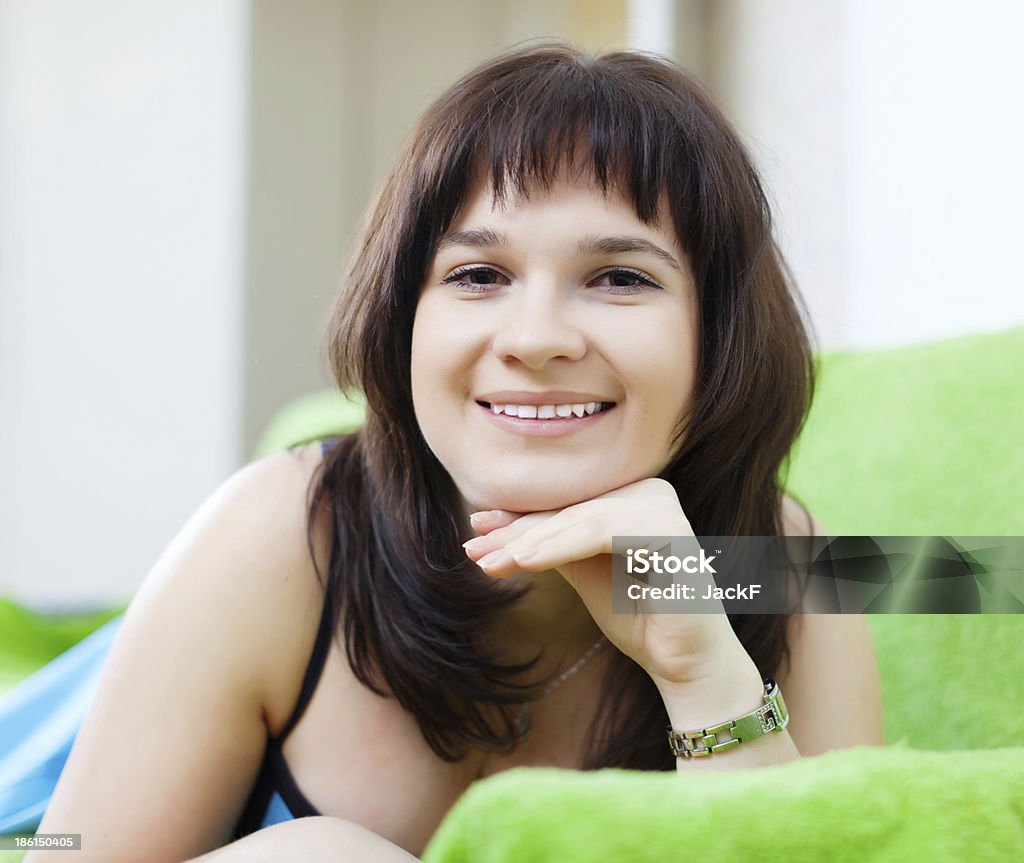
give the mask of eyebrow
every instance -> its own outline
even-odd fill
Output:
[[[646,252],[660,259],[677,271],[682,272],[679,264],[671,253],[654,243],[644,238],[629,236],[617,236],[595,237],[591,236],[580,241],[578,248],[580,254],[609,254],[635,252]]]
[[[580,255],[593,255],[635,252],[646,252],[658,258],[677,271],[682,272],[680,265],[673,255],[658,245],[644,238],[632,236],[587,236],[580,240],[577,247]],[[507,235],[485,228],[454,232],[443,236],[437,243],[436,252],[450,246],[464,246],[478,248],[506,248],[510,245]]]
[[[489,229],[472,229],[446,234],[440,238],[436,247],[436,252],[450,246],[465,246],[477,248],[488,248],[493,247],[504,248],[509,245],[507,236]]]

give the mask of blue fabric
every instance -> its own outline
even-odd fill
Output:
[[[41,819],[83,720],[95,695],[104,662],[120,626],[121,617],[111,621],[19,684],[0,701],[0,834],[33,831]]]
[[[260,825],[260,829],[285,821],[294,820],[294,816],[284,801],[278,793],[274,792],[271,797],[265,814],[263,820]]]

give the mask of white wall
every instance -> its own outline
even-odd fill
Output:
[[[188,515],[239,462],[240,248],[243,204],[246,5],[240,0],[137,4],[134,0],[4,0],[0,5],[0,472],[0,594],[63,607],[127,598]]]
[[[518,0],[485,4],[470,0],[448,0],[428,6],[409,0],[155,0],[143,4],[126,0],[0,0],[0,410],[0,592],[39,605],[89,605],[127,599],[170,539],[203,499],[243,458],[273,412],[297,394],[325,386],[318,336],[357,222],[416,116],[455,76],[502,49],[532,36],[565,37],[590,47],[622,45],[624,0]]]
[[[1016,261],[1024,227],[1019,204],[1024,194],[1024,164],[1019,157],[1024,128],[1017,90],[1024,77],[1024,55],[1017,44],[1024,25],[1024,5],[1009,0],[990,0],[970,5],[952,0],[832,0],[727,0],[713,5],[714,88],[751,143],[777,204],[781,238],[825,346],[874,346],[900,344],[1024,324],[1024,292]]]

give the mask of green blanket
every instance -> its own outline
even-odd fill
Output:
[[[8,600],[0,599],[0,694],[28,675],[78,642],[119,613],[120,609],[76,615],[44,615],[27,610]]]
[[[926,863],[991,863],[1024,860],[1024,749],[983,751],[957,757],[893,746],[882,749],[861,747],[771,767],[683,776],[608,771],[586,774],[558,770],[516,769],[473,786],[445,821],[423,857],[429,863],[571,861],[575,863],[659,863],[709,861],[777,863]]]
[[[980,335],[892,350],[828,355],[822,363],[820,386],[793,462],[788,485],[833,535],[1024,535],[1024,326],[1001,333]]]

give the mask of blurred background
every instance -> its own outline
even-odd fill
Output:
[[[670,55],[702,80],[749,143],[775,204],[778,238],[804,295],[823,350],[903,345],[1024,324],[1024,292],[1017,264],[1024,183],[1019,85],[1024,79],[1024,5],[1007,0],[650,0],[234,0],[0,0],[0,594],[48,610],[75,610],[127,600],[174,534],[217,485],[246,461],[269,418],[291,398],[330,385],[319,347],[326,311],[364,210],[416,117],[458,74],[528,38],[559,37],[595,52],[631,47]]]

